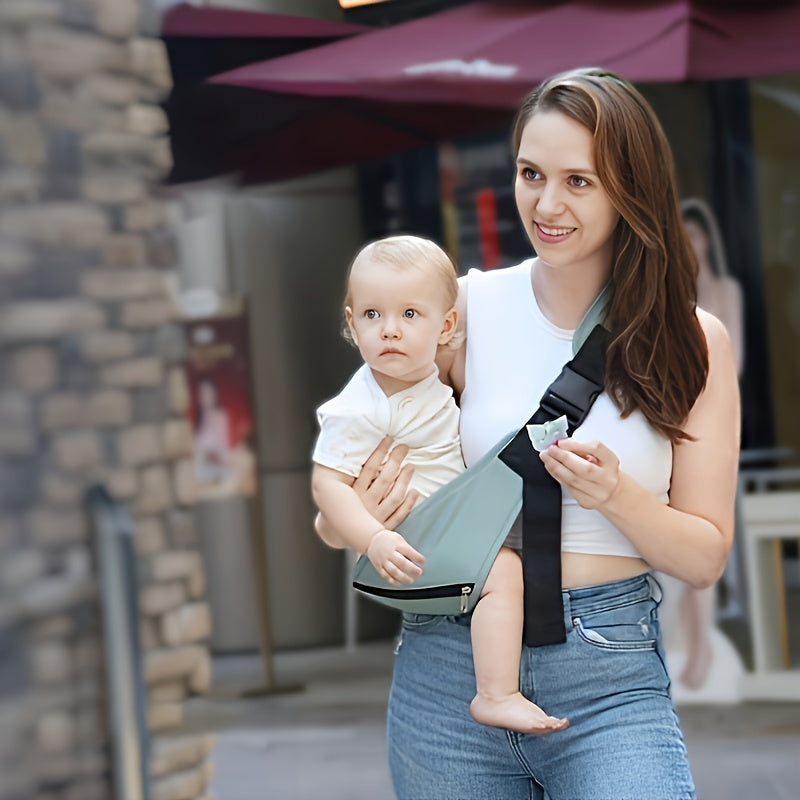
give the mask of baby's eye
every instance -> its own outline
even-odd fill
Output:
[[[370,320],[379,318],[379,314],[376,310],[372,309],[367,309],[364,313],[365,318],[370,319]]]
[[[413,309],[408,308],[410,309],[406,309],[403,313],[404,317],[408,319],[411,319],[417,316],[417,312]]]
[[[589,186],[589,182],[584,178],[577,175],[573,175],[568,179],[571,185],[577,188],[583,188]]]

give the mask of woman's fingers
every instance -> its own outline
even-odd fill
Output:
[[[369,488],[381,472],[381,468],[391,447],[392,441],[391,437],[385,436],[380,442],[367,459],[363,465],[358,476],[355,481],[354,486],[357,490],[365,490]]]

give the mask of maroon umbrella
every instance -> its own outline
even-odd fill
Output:
[[[215,170],[239,169],[247,181],[282,179],[392,153],[420,144],[507,123],[521,96],[545,76],[576,66],[597,64],[634,81],[659,82],[744,77],[800,70],[800,4],[741,2],[734,7],[684,0],[647,2],[560,2],[476,2],[302,52],[238,68],[210,79],[219,89],[236,87],[240,93],[224,95],[230,128],[204,152],[204,168]],[[204,110],[223,123],[220,108]],[[176,153],[176,175],[180,172],[180,153]]]

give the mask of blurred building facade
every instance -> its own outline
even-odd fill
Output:
[[[138,609],[147,695],[146,724],[151,738],[150,795],[163,800],[204,797],[211,775],[211,738],[178,735],[185,698],[210,687],[210,610],[206,598],[206,577],[192,517],[191,431],[184,414],[187,398],[179,363],[184,345],[170,288],[176,273],[176,246],[167,204],[157,188],[170,164],[170,149],[161,101],[172,83],[162,41],[142,34],[143,6],[136,0],[11,0],[0,5],[0,398],[0,625],[3,639],[0,694],[0,797],[76,800],[120,800],[112,787],[111,740],[134,732],[110,729],[97,564],[85,494],[90,484],[101,483],[130,513],[140,582]]]

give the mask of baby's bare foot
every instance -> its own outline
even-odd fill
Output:
[[[566,718],[561,719],[550,716],[536,705],[525,698],[519,691],[513,694],[495,697],[477,694],[471,703],[470,710],[473,719],[482,724],[528,734],[544,734],[565,729],[570,724]]]

